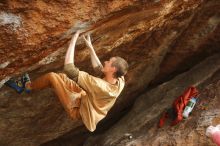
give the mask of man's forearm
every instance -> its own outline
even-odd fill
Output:
[[[90,52],[91,60],[92,65],[94,69],[98,68],[102,68],[102,65],[97,55],[96,54],[94,49],[92,45],[90,35],[87,35],[87,40],[84,35],[83,37],[85,41],[86,43],[86,44],[88,47]]]
[[[65,64],[73,63],[74,65],[74,55],[75,49],[76,41],[79,35],[79,32],[76,32],[74,36],[72,38],[70,42],[70,44],[66,53],[64,65]]]
[[[91,61],[92,63],[93,68],[102,67],[102,65],[100,61],[93,48],[93,46],[90,50]]]

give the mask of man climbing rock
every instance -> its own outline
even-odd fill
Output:
[[[39,77],[35,80],[31,82],[27,75],[23,77],[22,88],[29,92],[35,90],[40,90],[49,87],[53,88],[64,108],[71,118],[75,120],[76,119],[82,120],[89,131],[95,131],[97,123],[105,117],[110,109],[112,107],[125,85],[124,76],[127,72],[128,66],[127,62],[123,58],[119,57],[113,57],[108,60],[104,62],[104,67],[101,63],[95,52],[89,35],[83,37],[89,49],[93,68],[100,71],[104,74],[104,78],[99,78],[91,75],[86,72],[79,70],[74,64],[74,60],[75,44],[80,32],[78,30],[72,38],[68,49],[66,53],[64,65],[64,73],[59,73],[59,74],[51,72]],[[14,83],[11,87],[17,90],[18,88],[14,88]],[[12,85],[9,80],[8,86]]]

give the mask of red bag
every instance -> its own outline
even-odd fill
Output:
[[[173,102],[172,111],[174,112],[171,112],[165,111],[161,117],[159,123],[159,125],[157,126],[162,127],[164,124],[165,120],[174,114],[174,116],[173,120],[171,124],[171,126],[173,126],[179,123],[183,118],[182,114],[185,107],[189,101],[192,97],[196,97],[198,94],[198,90],[194,87],[190,87],[186,90],[185,90],[183,94],[174,100],[176,101]]]

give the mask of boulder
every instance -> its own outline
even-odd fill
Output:
[[[219,14],[220,6],[218,0],[206,0],[200,1],[196,0],[172,1],[165,0],[161,1],[156,0],[144,1],[133,0],[117,1],[102,1],[94,0],[90,1],[46,0],[40,0],[36,1],[32,0],[3,0],[0,3],[0,99],[0,145],[54,145],[58,144],[62,145],[82,145],[90,135],[102,133],[108,129],[124,116],[131,108],[136,100],[149,90],[154,88],[165,82],[170,80],[179,74],[188,70],[206,58],[220,52],[219,48],[220,44]],[[17,77],[26,72],[34,79],[43,74],[51,71],[58,72],[62,72],[65,53],[72,35],[78,29],[82,30],[82,33],[90,33],[92,37],[92,42],[96,51],[102,62],[112,56],[120,56],[126,59],[130,66],[128,74],[125,76],[126,82],[126,86],[116,103],[105,119],[99,123],[96,131],[92,134],[87,131],[80,121],[71,121],[65,112],[51,89],[47,89],[29,94],[18,94],[3,85],[10,77]],[[75,63],[80,69],[93,74],[94,72],[91,66],[89,53],[81,36],[77,42],[75,57]]]

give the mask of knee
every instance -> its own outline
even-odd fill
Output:
[[[53,72],[48,72],[50,73],[45,74],[46,79],[50,81],[51,82],[55,81],[57,77],[57,74]]]
[[[50,72],[45,75],[49,78],[54,78],[57,74],[53,72]]]

